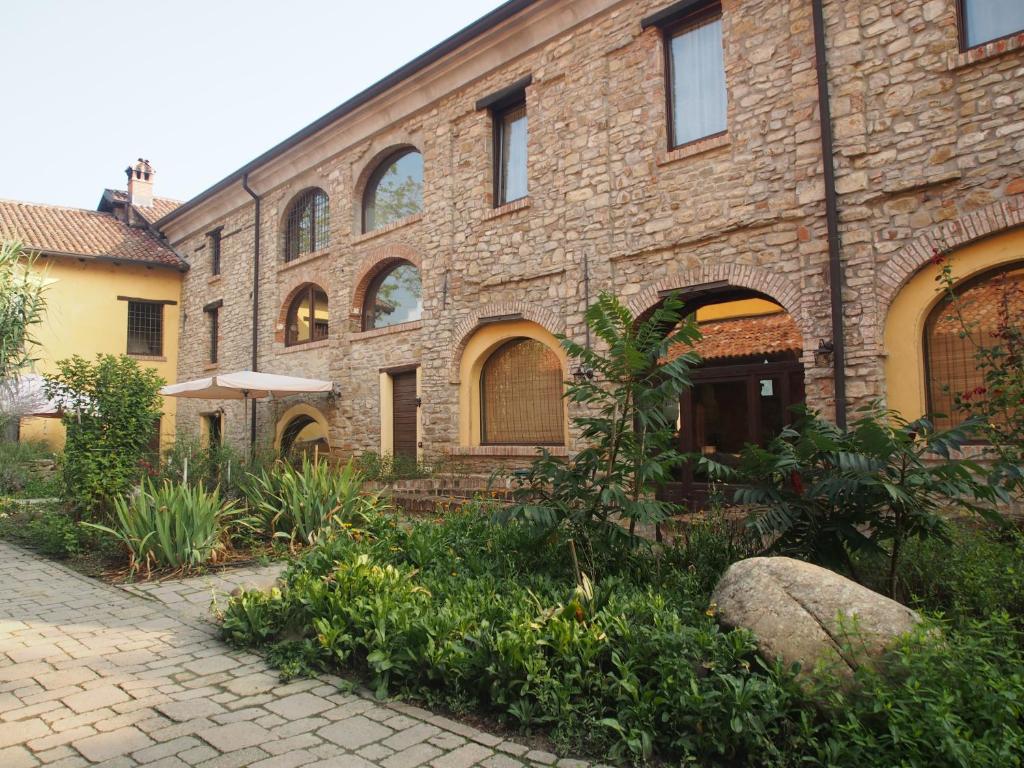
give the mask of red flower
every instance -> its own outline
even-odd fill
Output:
[[[789,477],[793,488],[797,495],[803,495],[804,489],[802,478],[798,472],[794,470]]]
[[[942,265],[945,260],[945,256],[940,252],[938,248],[933,247],[933,255],[930,261],[933,264],[938,265]]]

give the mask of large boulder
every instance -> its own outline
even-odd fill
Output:
[[[921,619],[917,613],[898,603],[824,568],[786,557],[754,557],[734,563],[721,578],[712,595],[713,608],[724,627],[750,629],[756,636],[760,654],[768,660],[782,659],[786,664],[799,663],[803,672],[811,671],[819,661],[831,664],[839,674],[849,674],[883,652],[895,638],[912,630]]]

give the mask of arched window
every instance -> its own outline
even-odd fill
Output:
[[[402,261],[378,274],[369,285],[364,304],[362,330],[369,330],[419,320],[422,314],[422,290],[419,270],[409,262]]]
[[[325,292],[318,286],[310,284],[303,287],[295,297],[289,307],[287,314],[285,344],[291,346],[326,339],[328,335],[329,325],[328,300]]]
[[[505,343],[492,353],[482,367],[480,381],[481,427],[481,442],[486,445],[562,445],[564,441],[564,425],[562,395],[563,387],[563,375],[559,357],[542,342],[528,338],[517,338]]]
[[[327,194],[322,189],[312,188],[304,192],[295,199],[288,211],[285,232],[285,244],[284,257],[285,261],[291,261],[303,255],[321,250],[329,245],[329,203]]]
[[[369,178],[363,198],[363,232],[369,232],[422,210],[423,176],[423,156],[413,148],[405,148],[385,159]]]
[[[964,422],[965,414],[957,409],[956,397],[984,385],[984,372],[977,367],[976,356],[979,346],[993,347],[1001,344],[995,334],[1008,324],[1020,324],[1024,318],[1024,264],[1019,263],[984,274],[956,288],[958,313],[949,298],[943,299],[930,313],[925,326],[925,357],[929,414],[936,414],[936,427],[947,428]]]

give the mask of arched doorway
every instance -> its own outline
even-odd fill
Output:
[[[316,453],[322,455],[329,453],[330,449],[326,421],[321,414],[311,407],[300,404],[288,410],[278,422],[276,445],[281,456],[311,454]]]
[[[767,445],[794,417],[792,408],[805,402],[802,336],[795,320],[781,305],[766,295],[751,290],[730,288],[700,295],[686,301],[685,312],[696,320],[703,337],[694,347],[703,360],[691,373],[693,385],[681,394],[678,410],[676,439],[679,450],[690,455],[703,456],[725,465],[735,465],[746,444]],[[675,480],[667,485],[662,495],[667,499],[695,507],[702,505],[710,490],[708,478],[696,460],[681,467]],[[689,349],[671,349],[670,355],[683,353]]]

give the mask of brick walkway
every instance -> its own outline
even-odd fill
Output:
[[[258,656],[224,646],[212,625],[200,616],[208,605],[212,582],[201,579],[164,583],[161,587],[117,589],[79,575],[64,567],[0,542],[0,767],[5,768],[42,765],[69,768],[86,765],[227,768],[293,768],[299,766],[411,768],[422,765],[443,768],[542,766],[556,763],[555,757],[398,702],[378,703],[365,693],[339,693],[336,677],[281,683]],[[277,572],[258,569],[244,578],[273,578]],[[559,768],[583,768],[580,761],[562,759]]]

